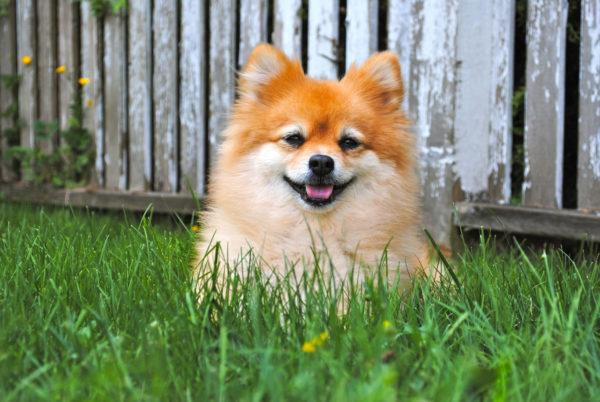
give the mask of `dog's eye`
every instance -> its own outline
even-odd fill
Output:
[[[356,139],[349,137],[345,137],[340,140],[339,145],[343,150],[351,150],[357,148],[360,144]]]
[[[297,148],[301,146],[304,142],[304,138],[299,134],[298,133],[294,133],[288,135],[283,138],[286,143],[293,147]]]

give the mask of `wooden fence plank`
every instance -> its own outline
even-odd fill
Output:
[[[309,12],[308,29],[308,74],[314,78],[325,79],[338,79],[338,50],[337,52],[339,37],[339,0],[309,0],[308,7]]]
[[[37,88],[37,72],[36,66],[37,62],[36,47],[36,17],[35,2],[32,0],[19,0],[17,3],[17,35],[18,73],[21,77],[21,81],[19,87],[19,115],[22,123],[20,139],[21,146],[33,148],[35,143],[35,138],[34,125],[38,115]],[[32,61],[27,65],[22,62],[23,58],[27,56],[31,57]]]
[[[558,238],[564,238],[596,242],[600,241],[600,216],[567,210],[497,205],[486,203],[458,203],[455,224],[465,229],[478,230],[485,229],[513,233]]]
[[[583,0],[581,7],[581,44],[580,59],[579,142],[578,171],[578,208],[585,210],[600,210],[600,4],[594,0]]]
[[[0,34],[2,38],[0,41],[0,54],[3,55],[0,59],[0,75],[5,76],[15,76],[17,69],[16,50],[16,16],[15,1],[11,0],[6,6],[7,11],[7,15],[0,17]],[[15,129],[15,122],[11,116],[2,116],[1,114],[6,112],[15,105],[16,97],[16,91],[8,88],[0,83],[0,181],[13,181],[15,177],[12,164],[7,158],[7,152],[10,144],[7,137],[7,130]]]
[[[302,55],[302,0],[274,0],[273,43],[290,57],[297,59],[301,59]]]
[[[59,101],[58,105],[60,125],[61,129],[67,129],[70,115],[70,107],[74,99],[77,84],[77,80],[80,72],[79,63],[79,10],[77,4],[69,0],[58,0],[58,25],[59,29],[58,42],[58,54],[57,65],[64,65],[66,69],[65,73],[59,75],[58,79]]]
[[[103,45],[102,22],[93,15],[90,3],[85,1],[81,3],[81,77],[90,79],[90,83],[82,88],[82,98],[87,107],[84,119],[84,126],[95,138],[95,165],[92,185],[104,186],[105,182],[104,176],[105,172],[104,157],[105,148],[104,143],[104,112],[103,89]]]
[[[56,57],[57,53],[57,40],[56,13],[57,9],[55,0],[37,1],[37,33],[38,37],[37,44],[37,67],[39,120],[45,123],[52,123],[56,121],[58,116],[58,82],[55,70],[57,63]],[[38,137],[36,140],[43,152],[50,153],[53,149],[57,138],[54,137],[42,140]]]
[[[37,186],[4,185],[0,184],[0,190],[3,194],[6,201],[13,202],[22,202],[34,204],[45,204],[61,206],[102,209],[135,211],[144,212],[149,208],[158,213],[165,213],[192,214],[199,207],[191,195],[183,194],[148,192],[115,191],[107,190],[91,190],[86,188],[72,189],[56,189],[51,187]]]
[[[398,55],[400,62],[404,86],[406,94],[404,98],[404,106],[405,110],[409,110],[409,93],[411,93],[411,81],[409,79],[411,68],[411,51],[413,44],[412,35],[413,31],[412,20],[413,15],[412,10],[413,0],[389,0],[388,5],[387,34],[388,32],[387,47]]]
[[[181,16],[180,67],[180,141],[181,145],[180,149],[181,191],[186,192],[192,190],[202,196],[205,190],[206,127],[205,123],[206,115],[206,81],[205,83],[207,46],[205,35],[206,17],[204,5],[194,0],[183,0]]]
[[[347,0],[346,22],[346,43],[345,62],[346,70],[354,63],[359,64],[366,60],[373,52],[377,51],[378,45],[378,0]]]
[[[515,0],[494,0],[492,4],[492,47],[491,62],[492,70],[491,74],[492,84],[490,96],[491,100],[490,140],[488,147],[489,157],[487,172],[489,199],[502,203],[509,203],[511,195],[512,129],[512,116],[514,46]]]
[[[568,10],[567,0],[531,0],[528,4],[527,39],[527,70],[524,149],[525,153],[525,176],[523,184],[523,204],[531,206],[539,206],[560,208],[562,204],[564,118],[566,38],[566,26]]]
[[[410,116],[415,123],[414,129],[418,135],[421,152],[421,166],[423,189],[424,224],[441,245],[449,247],[452,230],[452,219],[451,215],[453,200],[452,193],[454,178],[452,169],[454,162],[454,152],[452,138],[454,127],[454,90],[456,83],[455,73],[458,0],[415,0],[412,12],[413,43],[411,68],[409,78],[411,82],[410,93]]]
[[[269,2],[266,0],[240,0],[239,12],[240,14],[238,67],[243,66],[250,54],[252,50],[258,43],[267,42],[267,23]]]
[[[456,113],[454,138],[456,157],[455,167],[460,188],[467,200],[479,200],[508,202],[510,195],[510,182],[512,102],[512,65],[513,43],[514,0],[492,0],[484,6],[477,0],[460,1],[457,46],[457,58],[460,62],[457,67]]]
[[[154,189],[158,191],[173,192],[177,191],[178,181],[178,167],[177,163],[178,137],[177,117],[178,113],[178,74],[177,51],[177,3],[171,0],[156,0],[154,4],[153,24],[154,44],[154,68],[153,81],[154,117]]]
[[[211,0],[210,5],[210,32],[219,32],[219,35],[210,35],[209,89],[209,161],[212,165],[216,158],[221,138],[221,132],[225,128],[229,112],[235,97],[235,71],[236,61],[235,57],[236,33],[235,0]]]
[[[128,14],[128,123],[129,149],[129,188],[136,191],[150,189],[152,184],[152,139],[153,135],[152,114],[152,0],[137,0],[129,3]]]
[[[119,189],[123,190],[127,188],[128,155],[127,144],[127,77],[126,56],[127,52],[126,31],[126,18],[122,15],[109,14],[104,19],[104,73],[105,85],[104,89],[105,103],[105,144],[106,148],[105,155],[105,186],[110,189]]]

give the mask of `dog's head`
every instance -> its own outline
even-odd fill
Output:
[[[226,131],[222,157],[225,165],[238,163],[244,156],[249,175],[258,175],[267,179],[270,187],[269,191],[291,194],[303,210],[314,212],[327,212],[347,198],[348,189],[353,188],[356,194],[365,191],[376,192],[375,179],[384,180],[389,171],[400,175],[413,166],[413,138],[406,130],[407,120],[400,108],[403,96],[400,68],[396,56],[390,52],[376,53],[360,67],[351,67],[342,81],[324,81],[312,79],[305,75],[299,62],[290,60],[280,51],[271,46],[262,44],[256,47],[240,75],[239,94],[230,125]]]

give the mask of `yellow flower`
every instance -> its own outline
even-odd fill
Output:
[[[92,108],[94,104],[94,101],[91,99],[87,99],[85,102],[85,106],[88,108]]]
[[[383,325],[383,329],[386,330],[391,329],[393,325],[389,320],[384,320],[382,324]]]
[[[86,77],[81,77],[80,79],[79,77],[78,83],[82,86],[84,86],[90,83],[90,79]]]
[[[307,342],[305,342],[302,347],[302,352],[307,353],[314,353],[316,350],[316,345],[311,341]]]
[[[65,65],[61,65],[57,67],[56,67],[55,71],[56,73],[61,74],[65,73],[66,69]]]
[[[200,230],[200,226],[198,225],[193,225],[191,229],[193,231],[191,232],[198,233]]]
[[[21,60],[24,65],[28,65],[30,64],[32,60],[31,56],[27,55],[26,55],[22,57]]]
[[[325,332],[320,333],[318,337],[315,337],[312,341],[316,346],[320,346],[329,338],[329,334],[327,331],[323,331]]]

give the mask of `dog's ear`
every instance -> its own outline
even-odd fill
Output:
[[[398,108],[402,102],[404,95],[404,89],[402,81],[401,70],[397,57],[392,51],[383,51],[375,54],[369,58],[359,67],[352,65],[345,76],[342,80],[343,83],[353,86],[362,92],[369,98],[377,101],[386,106]]]
[[[265,90],[276,80],[285,79],[285,81],[289,81],[296,77],[303,77],[302,69],[299,63],[291,61],[283,52],[268,44],[259,44],[253,50],[240,74],[238,90],[240,98],[259,101],[263,99],[265,94]]]

